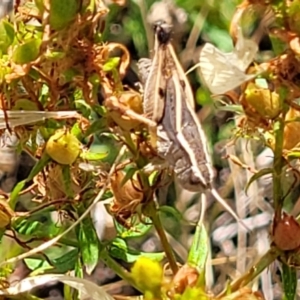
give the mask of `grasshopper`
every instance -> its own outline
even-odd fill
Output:
[[[194,97],[191,87],[172,46],[170,42],[171,34],[171,26],[162,21],[154,24],[155,38],[155,43],[154,56],[151,63],[147,59],[142,59],[139,63],[139,70],[144,80],[144,98],[143,103],[144,109],[144,113],[150,120],[155,122],[157,126],[149,128],[150,135],[154,135],[155,139],[154,142],[158,155],[165,160],[174,171],[180,185],[185,189],[196,192],[202,192],[209,190],[217,201],[239,222],[245,225],[233,210],[219,194],[212,184],[214,178],[212,165],[209,153],[207,147],[207,140],[194,109]]]

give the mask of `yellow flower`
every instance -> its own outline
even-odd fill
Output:
[[[144,292],[145,292],[145,296],[152,298],[156,295],[159,295],[162,283],[163,277],[163,270],[160,264],[156,261],[154,261],[146,257],[140,257],[135,263],[131,270],[132,276],[138,287]]]

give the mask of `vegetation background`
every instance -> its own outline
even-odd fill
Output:
[[[23,1],[3,1],[0,5],[0,126],[1,132],[0,165],[0,226],[1,230],[0,261],[0,297],[18,299],[180,299],[293,299],[299,298],[297,269],[299,265],[300,229],[297,219],[299,212],[299,172],[298,167],[299,147],[299,27],[300,1],[204,1],[200,0],[168,1],[34,0]],[[264,87],[255,80],[224,96],[211,95],[196,70],[187,75],[195,95],[198,115],[206,134],[216,176],[215,185],[219,192],[246,222],[248,233],[208,194],[204,220],[198,222],[201,209],[201,195],[181,189],[168,169],[149,171],[145,167],[157,158],[149,143],[149,134],[145,126],[129,112],[142,115],[142,88],[138,83],[137,60],[153,55],[153,23],[159,19],[173,22],[172,43],[185,71],[199,62],[199,53],[204,43],[209,42],[225,53],[233,51],[236,38],[233,29],[241,25],[245,38],[258,37],[259,50],[251,67],[266,66],[260,76]],[[234,77],[233,62],[228,62],[229,81]],[[272,20],[267,28],[260,27],[267,14]]]

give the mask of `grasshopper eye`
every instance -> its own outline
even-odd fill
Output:
[[[172,26],[164,21],[160,20],[162,21],[157,21],[154,25],[154,30],[160,43],[163,44],[167,44],[169,41],[171,36]]]

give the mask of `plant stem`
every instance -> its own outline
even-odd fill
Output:
[[[258,262],[254,265],[243,275],[236,280],[231,283],[230,286],[227,286],[226,289],[221,292],[216,298],[217,299],[224,297],[229,290],[232,293],[247,285],[249,283],[261,273],[265,268],[269,267],[272,262],[280,255],[281,251],[275,248],[271,248],[264,256],[260,258],[259,262]]]
[[[273,174],[273,196],[275,216],[275,220],[279,220],[283,203],[282,190],[282,170],[284,163],[282,155],[283,148],[284,128],[284,115],[283,117],[278,119],[275,123],[274,125],[275,145],[274,153]]]
[[[68,246],[76,248],[80,247],[79,246],[79,244],[77,240],[69,238],[63,237],[62,237],[58,243],[64,245],[64,246]]]
[[[138,287],[128,271],[119,264],[112,258],[110,256],[106,249],[105,248],[101,251],[100,255],[100,259],[110,268],[120,277],[124,280],[142,293],[145,292]]]
[[[146,214],[152,221],[154,225],[158,235],[161,241],[162,246],[165,252],[167,258],[169,262],[171,270],[172,270],[173,274],[176,274],[178,270],[178,267],[174,253],[168,241],[163,227],[161,221],[160,217],[157,210],[156,205],[154,201],[150,201],[146,209]]]

